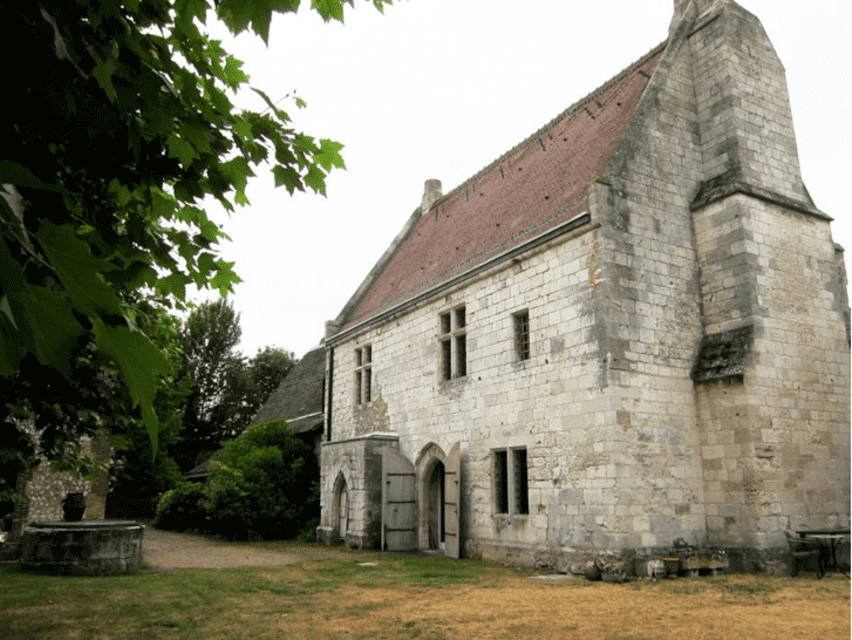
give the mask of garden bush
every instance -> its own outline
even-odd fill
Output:
[[[215,454],[210,474],[205,487],[202,505],[208,514],[210,530],[229,539],[292,539],[319,515],[319,473],[313,451],[291,432],[285,421],[276,420],[251,426],[239,438],[225,443],[224,448]]]
[[[177,531],[196,531],[203,532],[207,530],[207,514],[201,502],[204,497],[205,486],[199,483],[181,482],[176,488],[166,492],[161,499],[157,507],[154,523],[155,528]]]

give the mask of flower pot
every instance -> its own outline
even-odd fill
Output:
[[[677,577],[680,569],[680,558],[676,557],[664,557],[660,559],[665,563],[666,575],[673,577]]]
[[[64,520],[69,522],[80,521],[82,518],[86,508],[86,502],[83,492],[69,492],[66,496],[62,503],[64,515]]]

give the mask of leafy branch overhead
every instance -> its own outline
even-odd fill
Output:
[[[187,286],[212,287],[226,295],[239,280],[231,263],[218,256],[217,244],[228,236],[204,211],[204,200],[212,196],[228,210],[248,203],[245,186],[259,165],[269,162],[275,184],[292,193],[309,189],[324,195],[329,171],[344,167],[340,144],[296,131],[288,114],[257,88],[269,108],[261,112],[234,108],[231,97],[250,86],[241,62],[203,32],[208,20],[222,20],[234,34],[249,29],[267,41],[273,12],[295,13],[300,0],[99,0],[16,2],[0,1],[7,38],[1,39],[5,59],[11,61],[4,76],[4,116],[0,125],[0,376],[10,380],[48,367],[70,380],[74,352],[93,344],[98,359],[112,364],[141,413],[156,451],[158,424],[152,405],[157,376],[169,370],[169,363],[136,321],[140,300],[155,300],[162,306],[183,308]],[[343,20],[343,9],[353,0],[312,0],[310,7],[326,20]],[[26,405],[27,398],[11,397],[0,391],[0,423],[8,422],[12,405]],[[371,0],[380,11],[391,0]]]

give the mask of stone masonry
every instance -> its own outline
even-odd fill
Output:
[[[17,503],[10,524],[10,537],[3,554],[16,554],[23,529],[26,524],[35,521],[50,521],[63,519],[62,501],[69,492],[83,492],[86,502],[86,508],[83,520],[96,520],[104,518],[112,450],[109,438],[95,440],[85,437],[82,444],[83,453],[90,457],[95,466],[95,472],[91,478],[64,472],[52,472],[46,460],[42,460],[35,468],[26,473],[19,474],[16,490],[26,498]]]
[[[462,555],[571,570],[604,556],[626,563],[696,547],[736,568],[775,571],[785,568],[785,530],[849,526],[850,446],[849,304],[842,250],[831,241],[830,217],[816,208],[802,182],[783,69],[758,19],[731,0],[677,0],[668,40],[446,196],[430,180],[422,204],[335,321],[327,325],[325,344],[328,356],[319,539],[362,547],[378,547],[394,474],[382,473],[382,455],[388,448],[410,461],[415,477],[411,528],[421,548],[443,548],[444,532],[457,508]],[[459,485],[460,501],[449,506],[447,455],[457,442],[462,452]]]

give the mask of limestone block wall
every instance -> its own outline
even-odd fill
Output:
[[[594,232],[580,234],[548,252],[540,252],[410,312],[335,346],[332,442],[324,445],[323,473],[334,473],[335,464],[327,454],[337,440],[357,437],[368,430],[398,433],[400,451],[412,462],[432,442],[446,454],[456,441],[462,445],[462,536],[469,546],[483,540],[496,544],[548,544],[548,507],[558,502],[561,487],[570,483],[569,470],[578,483],[576,494],[561,493],[579,511],[576,497],[588,488],[593,494],[599,469],[588,469],[597,458],[593,453],[595,413],[603,410],[603,402],[588,397],[599,375],[591,334],[592,318],[583,312],[589,295],[589,258],[597,241]],[[526,447],[528,453],[530,514],[511,518],[494,516],[493,448]],[[439,313],[465,305],[466,325],[467,376],[444,382],[440,377]],[[373,401],[361,407],[355,400],[355,350],[371,344]],[[528,361],[517,362],[513,339],[513,313],[526,309],[529,313],[531,357]],[[323,506],[330,503],[328,482],[324,481]]]
[[[850,364],[845,318],[847,311],[828,220],[738,194],[695,213],[695,222],[708,327],[726,328],[732,324],[753,323],[756,331],[750,360],[742,378],[698,385],[697,394],[701,417],[708,532],[716,543],[764,548],[783,546],[785,529],[849,526]]]
[[[317,533],[318,541],[328,544],[342,543],[351,548],[368,549],[379,548],[381,539],[381,511],[382,505],[381,486],[382,464],[381,451],[383,447],[397,447],[398,438],[394,435],[373,434],[366,437],[355,437],[323,443],[321,455],[322,462],[320,482],[321,492],[321,521]],[[345,491],[346,515],[339,512],[341,491]],[[341,537],[340,519],[346,517],[345,535]]]
[[[335,441],[358,437],[368,430],[399,433],[399,450],[412,462],[433,443],[447,453],[456,441],[462,446],[462,540],[468,553],[532,564],[539,554],[582,554],[589,550],[626,549],[647,545],[669,545],[679,537],[700,543],[704,530],[700,499],[700,477],[688,467],[698,464],[698,437],[687,436],[684,417],[694,411],[687,369],[677,383],[663,382],[668,376],[641,373],[640,387],[622,389],[628,382],[601,350],[602,315],[610,309],[598,300],[602,230],[593,222],[548,247],[543,247],[423,306],[334,345],[332,442],[324,445],[323,474],[334,474],[335,463],[328,454]],[[495,450],[526,449],[529,513],[495,513]],[[448,381],[440,380],[439,315],[465,305],[468,375]],[[355,400],[356,349],[372,346],[372,401],[362,406]],[[529,313],[531,358],[519,361],[515,352],[513,315],[521,310]],[[331,484],[324,478],[323,506],[332,504]]]

